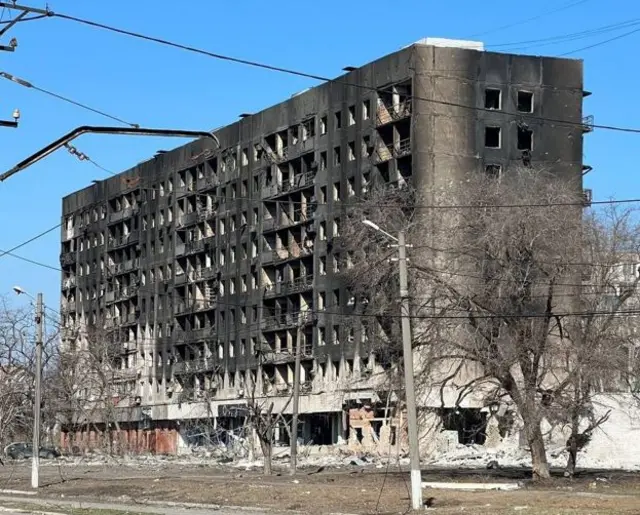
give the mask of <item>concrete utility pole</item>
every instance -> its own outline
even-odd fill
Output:
[[[39,486],[39,459],[40,441],[41,419],[41,386],[42,364],[43,340],[43,322],[44,318],[43,303],[43,297],[42,293],[38,293],[36,303],[36,339],[35,372],[34,419],[33,428],[33,446],[31,486],[36,490]]]
[[[420,461],[414,376],[414,371],[409,299],[408,280],[405,233],[400,231],[397,238],[382,229],[376,224],[369,220],[363,220],[363,224],[382,234],[397,243],[398,251],[399,279],[401,306],[401,322],[403,349],[405,389],[409,445],[410,449],[411,493],[412,509],[417,510],[423,508]]]
[[[401,296],[401,320],[403,347],[405,388],[410,452],[411,482],[411,491],[412,509],[417,510],[423,508],[420,461],[415,393],[413,355],[411,330],[407,264],[405,235],[402,230],[398,236],[400,298]]]
[[[297,317],[299,317],[296,335],[296,349],[294,373],[294,383],[291,432],[290,455],[290,472],[293,476],[297,470],[297,445],[298,423],[301,370],[301,353],[302,327],[303,319],[300,312]]]

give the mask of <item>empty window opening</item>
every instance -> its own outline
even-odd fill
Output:
[[[533,113],[533,93],[526,91],[518,91],[517,96],[517,108],[518,112],[529,113]]]
[[[334,115],[334,124],[336,129],[341,129],[342,125],[342,113],[341,111],[337,111]]]
[[[363,120],[368,120],[370,117],[370,100],[364,100],[362,106],[363,112],[362,110]]]
[[[348,107],[348,125],[350,126],[355,125],[356,121],[356,110],[355,105],[353,105]]]
[[[355,142],[349,142],[348,145],[348,160],[353,162],[356,158],[355,146]]]
[[[501,165],[495,164],[489,164],[485,166],[485,172],[489,177],[498,179],[501,175],[502,169]]]
[[[533,131],[525,127],[518,127],[517,142],[517,146],[518,150],[527,151],[531,151],[533,146]]]
[[[501,92],[499,89],[491,88],[487,88],[485,91],[485,109],[497,110],[501,109]]]
[[[320,134],[322,135],[327,134],[327,116],[323,116],[320,120]]]
[[[335,147],[334,148],[334,156],[333,163],[334,161],[334,166],[339,166],[341,163],[341,150],[339,146]]]
[[[485,147],[490,148],[501,148],[501,127],[485,127]]]
[[[320,169],[322,170],[326,170],[327,168],[327,153],[328,152],[324,151],[320,153]]]

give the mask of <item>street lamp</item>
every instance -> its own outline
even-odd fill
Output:
[[[32,473],[31,482],[32,488],[37,489],[39,485],[39,462],[41,417],[41,387],[42,365],[43,329],[43,320],[44,316],[43,309],[43,294],[38,292],[36,300],[36,314],[35,318],[36,326],[36,347],[34,411],[33,434],[32,469]],[[26,295],[34,300],[34,297],[25,290],[19,286],[14,286],[13,291],[18,295]]]
[[[423,508],[418,434],[414,377],[413,354],[411,332],[407,266],[405,233],[400,231],[397,238],[385,231],[372,221],[364,219],[361,223],[382,234],[396,243],[398,247],[399,279],[401,306],[401,322],[403,347],[405,390],[407,411],[408,433],[410,452],[411,484],[411,494],[412,506],[415,511]]]

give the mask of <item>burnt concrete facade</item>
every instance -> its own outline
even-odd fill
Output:
[[[377,366],[369,335],[363,328],[345,328],[341,317],[352,309],[338,271],[349,262],[340,240],[341,206],[352,196],[363,196],[375,181],[400,184],[411,181],[426,190],[469,172],[500,172],[523,160],[552,167],[558,173],[574,177],[582,188],[582,62],[573,60],[533,57],[415,44],[216,131],[220,146],[203,139],[159,155],[127,171],[63,198],[62,264],[62,303],[66,344],[80,349],[98,334],[117,345],[117,406],[135,411],[150,429],[172,430],[178,421],[207,419],[233,427],[234,410],[255,390],[275,401],[275,411],[290,414],[297,325],[302,324],[301,412],[304,439],[326,444],[349,438],[349,409],[376,402],[375,388],[368,379]],[[90,402],[91,391],[81,392]]]

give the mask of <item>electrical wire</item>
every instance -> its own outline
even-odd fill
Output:
[[[135,128],[139,128],[138,124],[128,122],[120,118],[72,99],[37,86],[30,82],[3,71],[0,73],[0,77],[27,88],[32,89],[86,110],[118,122]]]
[[[559,55],[564,56],[572,55],[579,52],[590,49],[612,42],[629,36],[640,32],[640,28],[638,28],[620,35],[616,36],[594,44],[576,49]]]
[[[490,34],[528,23],[559,12],[581,5],[589,1],[590,0],[578,0],[569,2],[558,8],[544,12],[535,16],[519,20],[518,21],[481,32],[470,35],[471,38]]]
[[[636,26],[640,24],[640,19],[636,18],[626,21],[599,27],[594,29],[545,38],[516,42],[491,45],[487,45],[487,48],[499,48],[509,52],[520,51],[524,51],[533,48],[539,48],[554,45],[562,44],[583,39],[591,38],[608,33],[623,30],[623,29]]]
[[[385,91],[375,87],[362,84],[354,83],[339,79],[334,79],[320,75],[272,65],[252,60],[244,59],[213,52],[155,37],[76,17],[59,13],[51,13],[51,16],[106,30],[131,37],[149,41],[220,60],[300,77],[375,92]],[[422,97],[410,94],[407,98],[434,104],[482,112],[489,112],[493,114],[552,123],[574,127],[585,127],[582,122],[542,117],[531,114],[515,113],[501,111],[475,106]],[[594,124],[590,127],[601,129],[630,133],[640,133],[640,128],[624,127],[609,125]],[[580,0],[584,2],[589,0]]]
[[[62,223],[59,223],[54,226],[23,242],[5,251],[0,251],[0,258],[6,255],[10,254],[16,250],[23,247],[32,242],[44,236],[61,227]]]

